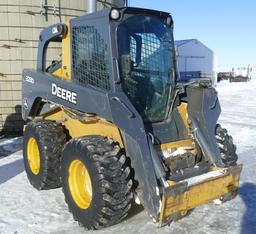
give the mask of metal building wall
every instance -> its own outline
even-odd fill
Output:
[[[21,76],[23,68],[35,68],[36,62],[38,39],[40,31],[47,26],[60,21],[64,22],[66,16],[73,17],[85,14],[86,5],[86,0],[1,0],[0,3],[0,135],[5,134],[15,134],[21,132],[23,127],[23,122],[20,115],[21,101]],[[56,58],[60,53],[60,49],[52,45],[51,51],[47,57],[50,58]]]

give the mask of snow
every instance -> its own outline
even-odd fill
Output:
[[[214,171],[213,171],[206,173],[203,174],[198,176],[195,176],[185,180],[188,184],[189,187],[203,182],[206,181],[210,180],[208,179],[213,179],[225,175],[225,169],[220,170]]]
[[[26,177],[24,170],[22,158],[22,138],[6,139],[0,139],[0,234],[19,233],[29,234],[32,233],[88,233],[150,233],[178,233],[182,234],[191,233],[227,233],[256,234],[256,118],[256,79],[250,82],[246,83],[229,83],[224,81],[219,84],[217,88],[222,106],[222,113],[220,119],[220,123],[226,128],[233,137],[236,144],[240,162],[244,165],[242,173],[240,187],[237,198],[220,206],[211,203],[192,210],[188,216],[166,227],[159,229],[150,219],[144,210],[140,206],[135,206],[126,220],[119,224],[103,230],[94,232],[88,231],[81,227],[73,220],[72,216],[68,211],[61,189],[57,189],[48,191],[37,191],[30,185]]]

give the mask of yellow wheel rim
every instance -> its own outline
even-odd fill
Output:
[[[70,191],[73,199],[78,207],[82,209],[86,209],[90,206],[92,199],[92,188],[91,179],[87,169],[83,162],[79,160],[73,160],[69,167],[69,173],[68,182]]]
[[[31,172],[35,175],[39,174],[40,168],[40,157],[39,148],[35,138],[31,137],[30,137],[27,144],[27,152],[28,162]]]

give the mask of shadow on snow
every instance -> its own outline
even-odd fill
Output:
[[[18,138],[11,140],[13,139],[7,139],[6,143],[4,142],[3,141],[0,145],[0,159],[4,157],[6,157],[12,154],[21,150],[22,150],[22,141],[23,141],[21,137],[18,137]]]
[[[23,159],[19,159],[11,163],[1,166],[0,167],[0,184],[2,184],[16,176],[24,171],[24,168]]]
[[[256,185],[252,183],[245,183],[239,188],[238,193],[238,195],[241,197],[243,201],[246,206],[246,210],[243,217],[241,225],[241,234],[255,234],[256,232]]]

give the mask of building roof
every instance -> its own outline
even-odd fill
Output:
[[[182,46],[191,42],[198,43],[205,47],[207,49],[214,53],[214,51],[198,40],[196,39],[187,39],[185,40],[177,40],[174,42],[176,47],[177,47],[177,48]]]
[[[175,42],[175,46],[178,47],[182,46],[183,45],[193,41],[197,41],[197,39],[188,39],[184,40],[176,40]]]

